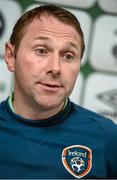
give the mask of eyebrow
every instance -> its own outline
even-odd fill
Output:
[[[72,47],[76,49],[78,52],[79,48],[75,43],[74,43],[70,41],[69,41],[65,44],[69,46],[67,47]],[[34,39],[36,40],[46,40],[44,41],[49,40],[47,41],[51,40],[50,41],[52,40],[48,37],[44,36],[39,36]]]
[[[79,50],[78,46],[74,43],[70,41],[71,42],[67,42],[67,45],[70,47],[72,47],[76,49],[77,50]]]

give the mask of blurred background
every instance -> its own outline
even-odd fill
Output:
[[[9,39],[13,26],[18,18],[22,15],[21,14],[30,9],[39,5],[46,4],[56,4],[61,6],[67,9],[77,16],[80,22],[84,33],[86,48],[84,56],[82,60],[81,71],[79,75],[74,89],[70,97],[72,101],[73,101],[77,104],[94,111],[107,117],[112,119],[113,121],[117,123],[117,0],[41,0],[0,0],[0,101],[6,99],[12,91],[13,87],[13,75],[7,69],[6,65],[4,61],[4,48],[5,42]]]

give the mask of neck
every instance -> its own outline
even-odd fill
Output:
[[[32,108],[28,107],[29,108],[25,107],[22,108],[22,104],[21,106],[19,105],[17,106],[14,101],[13,106],[14,108],[16,113],[20,115],[25,118],[34,120],[38,119],[37,120],[41,119],[40,120],[46,119],[53,116],[59,112],[60,112],[62,108],[64,105],[64,103],[63,103],[57,107],[50,110],[46,110],[46,109],[39,108],[38,111],[37,111]]]
[[[63,102],[57,106],[50,109],[51,108],[44,108],[38,105],[34,107],[33,105],[26,105],[24,101],[24,103],[21,103],[21,101],[17,99],[16,101],[15,95],[13,99],[12,97],[13,102],[12,100],[12,104],[13,108],[12,109],[15,113],[20,115],[25,118],[34,120],[38,119],[37,120],[41,119],[40,120],[46,119],[53,116],[64,109],[66,102],[67,101]]]

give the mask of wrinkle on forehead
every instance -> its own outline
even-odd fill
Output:
[[[55,35],[59,37],[68,37],[70,36],[80,41],[80,37],[78,33],[75,28],[70,25],[63,23],[56,18],[52,16],[42,16],[41,19],[35,18],[32,23],[28,26],[27,30],[32,32],[33,33],[40,32],[41,34],[41,32],[50,35],[48,34],[52,35]]]

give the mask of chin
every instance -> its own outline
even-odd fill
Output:
[[[50,110],[58,108],[58,109],[62,107],[64,101],[56,101],[48,100],[50,101],[40,102],[39,105],[41,108],[41,109],[46,110]]]
[[[50,110],[55,109],[62,105],[62,103],[58,104],[60,103],[55,103],[51,104],[53,103],[49,104],[51,103],[47,104],[46,102],[46,104],[42,104],[41,107],[46,110]]]
[[[66,96],[61,94],[62,95],[56,96],[48,96],[50,97],[45,96],[41,96],[37,98],[35,98],[35,99],[37,106],[44,110],[49,110],[56,109],[57,107],[57,109],[61,108],[67,98]]]

